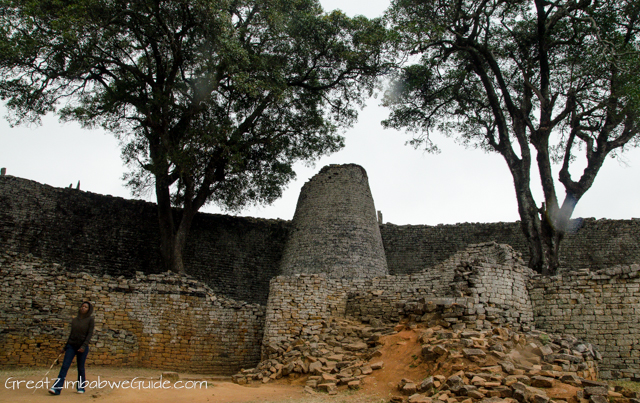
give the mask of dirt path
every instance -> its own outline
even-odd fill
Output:
[[[97,388],[87,388],[86,394],[78,394],[70,387],[63,391],[61,396],[52,396],[48,394],[45,382],[39,384],[48,368],[32,368],[0,371],[0,402],[22,403],[27,402],[50,402],[57,400],[67,402],[101,402],[130,403],[147,402],[174,403],[182,401],[195,402],[284,402],[296,403],[347,402],[351,403],[380,402],[385,400],[364,391],[341,391],[335,396],[320,394],[312,396],[305,394],[299,382],[282,381],[258,386],[239,386],[230,381],[206,375],[188,374],[180,374],[180,382],[172,383],[166,380],[160,382],[161,370],[106,367],[87,368],[90,382],[102,382]],[[77,373],[72,365],[66,380],[76,380]],[[58,372],[55,367],[44,380],[52,382]]]
[[[424,369],[412,365],[420,352],[420,344],[416,342],[417,336],[416,331],[404,331],[387,338],[380,359],[385,361],[385,368],[366,378],[361,389],[356,391],[346,390],[342,386],[337,395],[329,395],[322,393],[311,395],[304,393],[305,377],[290,381],[283,379],[273,383],[242,386],[209,375],[187,374],[180,373],[180,383],[160,382],[161,370],[140,368],[96,367],[87,367],[87,373],[90,382],[102,384],[87,388],[86,394],[77,394],[72,386],[62,392],[63,396],[56,397],[48,394],[46,384],[37,384],[45,375],[47,368],[22,368],[14,370],[0,370],[0,402],[22,403],[27,402],[50,402],[57,400],[67,402],[83,402],[87,401],[125,403],[151,402],[174,403],[182,401],[195,402],[233,402],[316,403],[330,402],[343,403],[373,403],[388,402],[391,395],[397,394],[396,385],[403,376],[410,376],[422,380]],[[60,366],[55,366],[45,379],[50,381],[50,387],[56,376]],[[72,365],[66,380],[77,380],[76,365]]]

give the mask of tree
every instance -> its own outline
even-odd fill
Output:
[[[415,133],[412,144],[432,150],[437,148],[430,136],[434,130],[457,137],[462,143],[500,154],[505,160],[513,179],[522,229],[530,250],[530,267],[541,273],[551,274],[557,271],[559,243],[570,226],[570,219],[576,204],[591,186],[607,156],[615,156],[625,148],[639,145],[640,67],[640,3],[635,0],[608,1],[598,0],[433,0],[393,0],[387,16],[396,31],[398,48],[412,63],[400,69],[385,97],[385,104],[392,109],[390,116],[383,124],[387,127],[406,128]],[[531,170],[534,156],[545,200],[538,207],[531,192]],[[560,165],[558,178],[565,190],[564,201],[559,205],[552,169],[554,162]],[[569,167],[581,154],[584,169],[575,180]]]
[[[123,157],[131,171],[124,176],[136,195],[154,187],[157,198],[162,257],[168,269],[183,273],[182,251],[195,213],[206,203],[214,202],[227,209],[236,210],[250,203],[270,203],[281,195],[282,189],[295,175],[291,166],[297,161],[310,161],[344,146],[337,129],[352,124],[365,95],[370,94],[386,65],[382,53],[386,32],[381,22],[360,17],[351,19],[339,12],[324,14],[317,0],[0,0],[0,95],[12,113],[13,123],[38,121],[41,115],[54,111],[64,120],[75,120],[87,127],[100,125],[120,138]]]

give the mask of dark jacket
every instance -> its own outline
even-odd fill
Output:
[[[71,323],[71,332],[67,343],[77,350],[83,347],[86,351],[94,331],[94,319],[92,315],[93,311],[93,305],[88,302],[82,302],[89,304],[89,311],[83,315],[79,311],[78,316],[73,319]]]

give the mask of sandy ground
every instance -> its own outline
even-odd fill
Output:
[[[239,386],[226,379],[204,375],[180,373],[180,383],[165,383],[166,388],[160,388],[160,376],[163,370],[107,367],[87,367],[87,375],[89,382],[103,382],[96,388],[87,388],[86,394],[77,394],[72,387],[63,391],[61,396],[52,396],[48,394],[46,384],[37,384],[44,378],[52,383],[56,376],[60,366],[56,366],[45,376],[48,368],[20,368],[13,370],[0,370],[0,402],[10,402],[14,403],[51,401],[56,399],[67,402],[77,402],[86,401],[126,403],[141,402],[151,402],[174,403],[178,401],[201,402],[288,402],[294,403],[345,402],[351,403],[388,402],[390,397],[398,394],[396,387],[401,378],[422,379],[426,376],[426,368],[420,365],[416,366],[421,347],[416,341],[418,335],[416,331],[407,330],[385,338],[382,356],[371,361],[384,361],[385,367],[367,378],[361,390],[353,391],[341,387],[337,395],[329,395],[322,393],[311,395],[304,393],[303,388],[307,377],[295,379],[282,379],[274,383]],[[77,380],[77,374],[74,362],[66,380]],[[124,381],[130,381],[125,389]],[[120,387],[112,386],[120,381]],[[131,384],[137,385],[134,389]],[[28,381],[34,382],[28,385]]]
[[[398,396],[397,384],[404,378],[419,382],[430,374],[449,374],[464,369],[470,371],[478,370],[478,366],[461,357],[450,356],[445,359],[426,363],[421,360],[421,346],[417,339],[422,329],[409,330],[405,329],[393,335],[383,337],[382,355],[371,361],[384,361],[384,369],[376,371],[365,379],[364,385],[358,390],[353,391],[341,386],[337,395],[329,395],[325,393],[307,394],[303,391],[307,376],[294,379],[282,379],[272,383],[241,386],[231,382],[229,378],[223,379],[206,375],[180,373],[180,382],[171,384],[165,379],[165,388],[160,388],[160,376],[163,370],[107,367],[87,367],[87,375],[90,382],[102,381],[102,385],[96,388],[88,388],[86,394],[78,394],[71,388],[64,390],[62,396],[51,396],[42,384],[37,388],[32,387],[45,376],[48,368],[20,368],[13,370],[0,370],[0,402],[37,402],[58,400],[66,402],[83,402],[88,401],[126,403],[151,402],[172,403],[183,402],[233,402],[314,403],[330,402],[343,403],[376,403],[389,402],[391,396]],[[563,384],[553,389],[546,389],[548,395],[574,403],[576,388]],[[44,379],[53,381],[60,367],[56,365]],[[73,364],[66,380],[75,380],[78,376]],[[495,359],[488,358],[484,365],[495,365]],[[114,383],[120,382],[120,387],[113,387]],[[125,389],[124,381],[130,381]],[[34,381],[30,386],[26,381]]]
[[[368,377],[360,390],[354,391],[341,387],[337,395],[329,395],[320,392],[314,395],[303,393],[306,377],[295,379],[282,379],[274,383],[240,386],[227,379],[205,375],[179,373],[181,383],[166,383],[167,388],[160,388],[160,376],[163,370],[108,367],[87,367],[87,375],[89,382],[102,382],[101,387],[87,388],[86,394],[77,394],[72,387],[62,391],[62,396],[52,396],[48,394],[46,384],[38,382],[44,379],[50,381],[49,387],[57,375],[60,366],[56,366],[45,376],[48,368],[19,368],[12,370],[0,370],[0,402],[10,402],[14,403],[51,401],[56,399],[66,402],[81,402],[85,401],[127,403],[148,402],[175,403],[179,401],[198,402],[288,402],[297,403],[344,402],[353,403],[388,402],[391,395],[398,395],[395,387],[402,378],[406,377],[420,379],[424,378],[425,368],[414,367],[416,357],[420,355],[420,345],[416,342],[417,332],[407,330],[386,338],[382,356],[372,361],[385,361],[385,368]],[[67,376],[67,380],[77,380],[77,374],[74,362]],[[124,381],[130,381],[125,389]],[[112,386],[120,381],[120,387]],[[131,384],[137,385],[134,389]]]
[[[377,402],[388,401],[376,395],[375,391],[370,392],[365,390],[356,391],[342,390],[335,396],[319,393],[313,396],[303,392],[304,380],[282,380],[264,385],[239,386],[228,380],[208,375],[188,374],[180,373],[180,382],[176,383],[165,382],[165,388],[159,388],[162,370],[107,367],[87,367],[87,375],[90,382],[101,380],[102,387],[87,389],[85,394],[77,394],[73,388],[64,389],[60,396],[49,395],[45,382],[39,384],[48,368],[36,368],[5,370],[0,371],[0,402],[20,403],[25,402],[51,402],[55,400],[67,402],[113,402],[117,403],[150,402],[173,403],[184,401],[191,402],[289,402],[293,403],[338,402]],[[44,379],[53,382],[59,367],[55,367]],[[78,375],[73,365],[66,380],[75,380]],[[124,381],[131,381],[125,389]],[[120,387],[113,387],[116,382],[120,382]],[[138,385],[132,389],[131,384]]]

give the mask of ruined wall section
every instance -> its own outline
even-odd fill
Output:
[[[455,275],[451,288],[450,294],[454,296],[468,296],[477,300],[479,304],[476,310],[477,315],[483,314],[486,321],[493,323],[508,324],[528,331],[533,321],[533,314],[532,305],[527,288],[529,279],[536,273],[526,266],[521,254],[508,245],[504,245],[491,242],[469,246],[465,251],[456,254]]]
[[[602,355],[603,360],[599,364],[601,378],[607,379],[624,378],[640,381],[640,323],[638,319],[640,314],[640,264],[616,266],[594,272],[582,270],[553,277],[536,276],[530,281],[529,292],[532,301],[536,327],[544,331],[568,334],[585,340],[595,345]]]
[[[354,164],[326,166],[303,186],[298,201],[289,238],[286,244],[281,263],[281,271],[283,275],[324,273],[331,278],[368,278],[388,274],[387,265],[373,200],[369,186],[366,171],[360,166]]]
[[[352,281],[345,314],[367,320],[374,318],[390,321],[396,321],[403,317],[413,315],[414,320],[423,315],[423,321],[429,320],[436,309],[449,309],[457,305],[450,320],[443,318],[451,326],[479,329],[508,324],[515,328],[529,329],[533,320],[532,306],[527,293],[527,280],[534,273],[525,266],[520,254],[507,245],[501,245],[494,243],[486,243],[471,246],[432,268],[419,273],[381,277],[369,280]]]
[[[152,274],[163,271],[159,249],[160,244],[156,204],[101,195],[70,189],[61,189],[10,176],[0,176],[0,244],[10,249],[64,263],[68,270],[133,277],[136,271]],[[187,273],[207,283],[215,292],[237,299],[265,304],[267,300],[269,280],[280,272],[278,267],[288,230],[288,222],[280,220],[268,220],[197,213],[187,239],[184,260]]]
[[[407,274],[419,272],[444,261],[457,252],[463,250],[469,245],[493,241],[502,244],[508,244],[523,255],[524,262],[528,262],[529,256],[528,248],[521,231],[519,222],[509,223],[468,223],[432,226],[422,225],[406,225],[382,224],[380,228],[390,274]],[[566,235],[561,244],[560,251],[560,266],[565,270],[588,268],[595,270],[619,264],[630,264],[640,262],[640,219],[622,220],[595,219],[594,218],[574,220],[575,231]]]
[[[268,356],[269,349],[277,350],[276,345],[286,342],[291,342],[298,338],[309,339],[315,335],[319,335],[323,326],[323,322],[329,318],[331,314],[328,302],[328,298],[331,293],[327,283],[326,275],[311,274],[309,275],[279,276],[271,279],[269,298],[266,311],[264,334],[262,342],[262,350],[263,358]]]
[[[348,316],[370,324],[376,321],[396,322],[403,318],[457,329],[484,329],[508,325],[516,329],[529,330],[534,318],[526,287],[527,281],[532,272],[523,265],[520,255],[509,246],[491,243],[472,246],[431,270],[409,275],[389,275],[368,279],[334,279],[322,274],[299,274],[292,276],[278,276],[271,281],[263,342],[263,358],[287,344],[299,339],[308,340],[319,334],[331,316]]]
[[[11,251],[0,252],[0,344],[4,347],[0,351],[0,363],[5,366],[48,366],[57,356],[60,348],[68,339],[71,318],[75,317],[81,301],[88,300],[94,304],[95,328],[88,358],[88,364],[159,368],[172,370],[230,375],[243,368],[255,366],[259,362],[265,310],[264,306],[239,302],[217,295],[206,285],[192,278],[171,273],[145,275],[139,271],[133,279],[119,278],[107,275],[98,276],[80,272],[69,272],[65,267]]]

